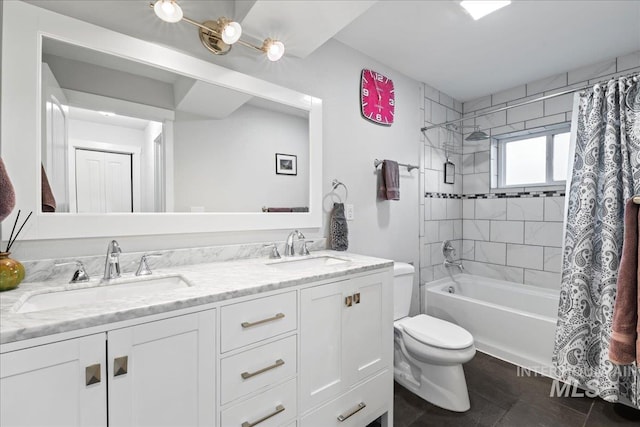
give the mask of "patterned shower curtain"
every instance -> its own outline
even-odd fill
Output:
[[[558,378],[593,392],[608,401],[614,402],[623,397],[640,408],[639,384],[640,372],[635,364],[619,367],[607,360],[616,291],[617,272],[622,251],[624,205],[627,199],[640,192],[640,85],[631,78],[619,78],[600,85],[580,95],[578,110],[575,156],[568,196],[568,206],[562,269],[562,279],[553,362]]]

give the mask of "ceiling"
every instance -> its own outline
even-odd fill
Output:
[[[187,16],[200,21],[226,16],[239,19],[249,40],[256,42],[268,36],[279,38],[287,45],[287,55],[304,58],[331,38],[335,39],[418,81],[427,83],[460,101],[466,101],[560,73],[597,63],[640,50],[640,1],[590,0],[554,1],[532,0],[514,0],[511,5],[475,22],[461,7],[456,0],[427,1],[409,0],[329,0],[235,0],[202,1],[194,0],[178,0]],[[140,38],[170,45],[198,56],[212,59],[200,44],[189,24],[166,24],[155,18],[149,8],[149,0],[35,0],[30,3]]]
[[[396,1],[378,2],[338,33],[337,39],[415,79],[430,85],[461,101],[465,101],[640,50],[640,1],[587,0],[541,1],[514,0],[512,4],[477,21],[473,20],[459,5],[458,1]]]

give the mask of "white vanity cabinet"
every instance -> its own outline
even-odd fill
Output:
[[[0,423],[3,427],[16,426],[108,426],[124,426],[215,426],[215,310],[210,310],[151,322],[11,352],[0,355]]]
[[[206,427],[215,425],[215,310],[200,312],[142,324],[108,332],[108,401],[109,425],[121,427],[128,426],[197,426]]]
[[[297,289],[282,293],[249,299],[238,303],[226,305],[221,308],[220,335],[221,350],[220,369],[220,426],[246,427],[250,426],[273,427],[294,423],[297,417],[298,333],[298,314]]]
[[[363,425],[368,417],[385,407],[392,412],[393,390],[392,381],[392,294],[390,273],[366,275],[301,290],[301,347],[300,369],[302,426]],[[315,408],[331,399],[335,399],[323,407]]]
[[[0,354],[0,426],[94,426],[129,427],[133,426],[270,427],[344,426],[363,427],[384,413],[383,426],[391,424],[393,409],[393,330],[392,273],[390,268],[363,271],[224,300],[168,313],[161,313],[13,343]]]
[[[106,347],[106,337],[104,333],[92,335],[6,353],[0,355],[0,426],[107,426],[107,398],[105,353]]]

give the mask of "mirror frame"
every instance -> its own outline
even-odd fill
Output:
[[[296,228],[320,228],[322,220],[322,100],[317,98],[201,60],[175,50],[109,30],[25,3],[16,1],[4,3],[2,48],[1,153],[16,193],[16,206],[12,214],[2,223],[5,240],[19,208],[24,212],[34,211],[31,220],[21,235],[21,239],[29,240],[94,237],[289,229]],[[258,212],[226,213],[113,213],[107,214],[41,213],[41,187],[39,162],[30,159],[41,159],[41,65],[43,37],[55,39],[149,65],[308,111],[309,115],[309,213],[267,213]]]

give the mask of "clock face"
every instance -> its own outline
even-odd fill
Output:
[[[390,126],[394,122],[395,102],[395,94],[393,81],[381,74],[371,70],[363,69],[361,77],[361,113],[364,118],[380,125]]]

